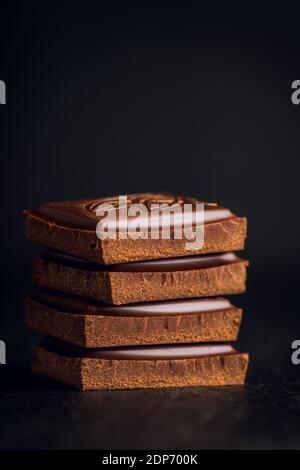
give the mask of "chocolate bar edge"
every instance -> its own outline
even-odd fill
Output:
[[[168,258],[186,256],[192,253],[186,249],[186,240],[140,240],[133,240],[129,238],[125,240],[98,240],[95,231],[88,231],[63,227],[59,227],[52,223],[38,218],[27,212],[25,216],[25,231],[27,239],[39,245],[76,256],[92,262],[106,265],[151,259]],[[247,228],[247,219],[243,217],[233,217],[219,222],[208,224],[205,228],[204,247],[198,250],[194,250],[193,254],[215,253],[229,251],[241,251],[244,247]]]
[[[53,337],[84,347],[109,347],[137,345],[197,342],[223,342],[236,340],[242,319],[242,310],[233,306],[227,309],[196,313],[187,313],[175,315],[164,314],[148,316],[119,316],[78,314],[66,313],[40,303],[28,297],[25,301],[25,323],[28,328]]]
[[[246,267],[249,263],[244,260],[207,269],[190,270],[186,271],[145,273],[133,272],[101,272],[87,271],[65,266],[38,258],[34,258],[32,266],[33,281],[38,285],[45,288],[78,295],[117,305],[131,303],[197,297],[206,297],[232,294],[244,292],[246,279]]]
[[[240,385],[244,384],[248,366],[249,356],[246,352],[207,357],[183,359],[161,360],[156,361],[150,360],[116,360],[81,358],[67,358],[46,350],[42,346],[37,346],[34,351],[31,369],[32,373],[40,375],[63,383],[74,388],[81,390],[119,389],[159,388],[170,387],[206,386],[235,385]]]

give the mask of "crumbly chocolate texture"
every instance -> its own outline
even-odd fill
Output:
[[[201,300],[189,301],[195,304],[194,313],[174,314],[163,313],[144,316],[130,315],[130,310],[127,306],[123,314],[114,315],[113,313],[99,314],[88,314],[67,312],[46,304],[42,300],[27,298],[25,302],[25,322],[27,327],[49,336],[60,339],[79,346],[88,348],[154,344],[190,343],[195,342],[221,342],[236,340],[242,319],[242,310],[237,308],[230,304],[224,308],[208,311],[197,312],[197,305]],[[186,301],[177,301],[179,312],[181,303]],[[173,301],[172,308],[176,308],[176,303]],[[125,306],[117,308],[121,310]]]
[[[96,237],[96,226],[99,219],[95,214],[95,207],[103,202],[116,204],[117,198],[107,198],[103,199],[44,204],[37,210],[24,210],[25,220],[25,230],[27,238],[39,245],[83,258],[87,260],[107,265],[111,264],[141,260],[185,256],[193,254],[200,254],[242,250],[245,242],[247,226],[246,218],[235,216],[230,210],[213,204],[205,203],[204,245],[201,249],[190,251],[186,245],[187,239],[160,239],[140,239],[134,240],[129,237],[124,240],[120,238],[101,240]],[[195,202],[195,199],[187,199],[172,195],[146,193],[128,196],[130,203],[161,203],[166,202],[170,204],[175,203]]]
[[[214,296],[241,293],[245,291],[246,269],[248,262],[237,257],[232,252],[224,255],[219,255],[221,261],[215,262],[210,266],[203,268],[184,269],[184,267],[180,267],[181,260],[178,261],[179,265],[172,270],[168,267],[168,271],[154,269],[155,263],[162,264],[171,262],[151,261],[140,263],[143,267],[137,268],[138,264],[130,263],[124,269],[124,265],[120,265],[111,270],[94,270],[95,266],[74,265],[73,262],[63,264],[59,259],[43,257],[34,258],[32,271],[33,275],[33,281],[41,287],[82,296],[117,305],[138,302],[143,302],[173,299]],[[187,263],[207,263],[207,257],[198,256],[186,258]],[[146,263],[149,263],[148,273]],[[141,273],[137,269],[142,269]]]
[[[32,366],[32,372],[63,383],[69,386],[82,390],[119,389],[153,388],[199,386],[238,385],[244,384],[248,363],[248,354],[235,352],[226,354],[178,359],[137,360],[133,359],[105,359],[85,357],[69,357],[48,349],[42,346],[37,346],[34,351]]]

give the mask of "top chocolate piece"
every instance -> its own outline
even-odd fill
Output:
[[[134,204],[144,204],[149,210],[152,204],[166,204],[170,205],[175,204],[182,206],[185,204],[195,204],[200,202],[193,198],[185,198],[178,196],[163,194],[158,194],[147,193],[141,194],[126,195],[127,201],[119,203],[119,196],[108,198],[103,198],[92,200],[85,200],[49,203],[43,204],[38,210],[34,211],[36,214],[65,227],[76,228],[84,230],[91,230],[95,231],[100,218],[96,213],[96,211],[100,204],[109,204],[116,208],[118,215],[118,224],[120,227],[125,216],[120,213],[120,208],[125,209]],[[231,218],[234,216],[230,210],[219,206],[213,203],[205,203],[205,209],[204,218],[206,223],[211,223]]]
[[[83,258],[89,261],[105,264],[112,264],[142,260],[194,255],[196,254],[231,251],[243,249],[246,235],[246,219],[235,216],[230,210],[213,203],[203,203],[193,198],[186,198],[170,194],[150,193],[144,193],[118,197],[50,203],[44,204],[37,209],[24,211],[26,235],[32,241],[40,245]],[[140,212],[129,213],[133,206],[145,208],[150,211],[154,203],[162,208],[175,207],[179,209],[179,216],[176,211],[168,218],[162,213],[151,219],[151,231],[153,220],[155,225],[156,239],[147,228],[148,237],[119,237],[119,233],[132,222],[136,221],[140,216]],[[204,223],[204,242],[200,248],[187,249],[187,238],[176,239],[173,234],[177,227],[183,227],[183,220],[180,209],[184,210],[192,227],[201,219]],[[98,223],[110,212],[115,211],[115,226],[117,235],[115,238],[99,239],[96,232]],[[170,223],[170,237],[165,239],[159,235],[165,228],[166,221]],[[104,209],[99,216],[99,206],[104,204]]]

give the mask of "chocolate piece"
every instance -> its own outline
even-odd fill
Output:
[[[230,251],[243,249],[246,235],[246,219],[235,216],[229,209],[221,207],[215,204],[205,203],[204,210],[204,246],[200,249],[191,251],[186,248],[186,239],[149,239],[113,239],[99,240],[96,235],[96,226],[101,218],[97,216],[95,211],[99,204],[108,203],[116,207],[118,203],[118,197],[44,204],[39,209],[24,211],[26,236],[32,241],[40,245],[83,258],[84,259],[105,265],[139,260],[175,257],[187,255]],[[129,204],[142,203],[148,207],[153,203],[179,204],[190,203],[196,205],[197,200],[192,198],[184,198],[168,194],[161,194],[145,193],[127,196]],[[123,225],[123,218],[118,218],[117,227],[121,229]],[[174,216],[173,228],[179,223]]]
[[[41,294],[37,299],[27,298],[25,302],[25,320],[28,327],[50,336],[84,347],[101,347],[152,344],[163,344],[195,342],[218,342],[235,340],[238,334],[242,315],[242,311],[231,304],[227,299],[221,298],[180,300],[115,306],[73,296],[57,293],[47,292]]]
[[[111,204],[118,209],[119,200],[117,196],[109,198],[101,198],[94,200],[88,200],[48,203],[44,204],[34,212],[46,219],[70,228],[78,228],[84,230],[95,230],[99,218],[96,214],[96,210],[99,205],[105,203]],[[161,204],[165,203],[169,205],[176,204],[190,204],[201,203],[194,198],[189,198],[167,194],[143,193],[145,194],[135,194],[127,196],[128,202],[127,209],[132,204],[144,204],[150,209],[152,203],[157,203]],[[205,223],[212,223],[234,217],[233,213],[229,209],[221,207],[214,203],[203,203],[206,205],[205,210]],[[122,221],[125,217],[119,214],[119,219],[118,224],[122,226]],[[176,214],[172,225],[176,224]]]
[[[208,345],[195,344],[191,345],[146,346],[142,347],[103,349],[90,349],[78,348],[66,343],[47,339],[44,343],[36,348],[33,356],[32,367],[33,372],[82,390],[147,388],[196,386],[203,385],[209,386],[236,384],[244,384],[248,363],[248,354],[238,352],[229,345],[220,344]]]
[[[73,257],[53,253],[33,259],[33,280],[42,287],[87,297],[109,303],[117,304],[184,298],[201,297],[240,293],[245,290],[246,272],[247,261],[239,258],[233,253],[216,255],[196,256],[170,260],[139,262],[128,264],[126,263],[105,268],[96,264],[89,264]]]

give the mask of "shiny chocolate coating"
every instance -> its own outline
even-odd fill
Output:
[[[190,314],[205,313],[217,311],[222,311],[235,308],[226,298],[218,298],[190,299],[140,303],[125,305],[116,305],[108,304],[61,293],[44,291],[37,298],[33,299],[44,305],[54,308],[59,311],[67,313],[90,315],[109,316],[143,317],[154,316],[172,316]]]
[[[128,272],[171,272],[191,270],[204,269],[235,263],[242,260],[232,252],[212,255],[199,255],[174,258],[167,258],[154,260],[150,260],[118,264],[105,266],[90,262],[65,254],[52,251],[48,251],[42,258],[48,261],[79,269],[94,271]]]
[[[96,230],[97,223],[102,219],[95,213],[100,204],[109,204],[112,208],[119,209],[119,196],[105,198],[70,201],[45,203],[32,213],[53,223],[68,227],[86,230]],[[122,206],[123,209],[127,209],[133,204],[144,204],[149,210],[152,204],[161,204],[175,205],[192,204],[196,211],[196,204],[204,203],[204,223],[212,223],[227,219],[234,217],[234,214],[227,208],[222,207],[214,203],[209,203],[200,201],[194,198],[189,198],[166,193],[139,193],[137,194],[127,195],[127,204]],[[122,226],[122,218],[118,218],[118,224]]]
[[[236,350],[229,344],[203,344],[199,343],[187,344],[144,346],[118,347],[114,348],[81,348],[59,340],[47,337],[42,346],[46,349],[60,355],[68,357],[74,357],[113,360],[166,360],[185,359],[224,355],[229,354],[237,354]]]

